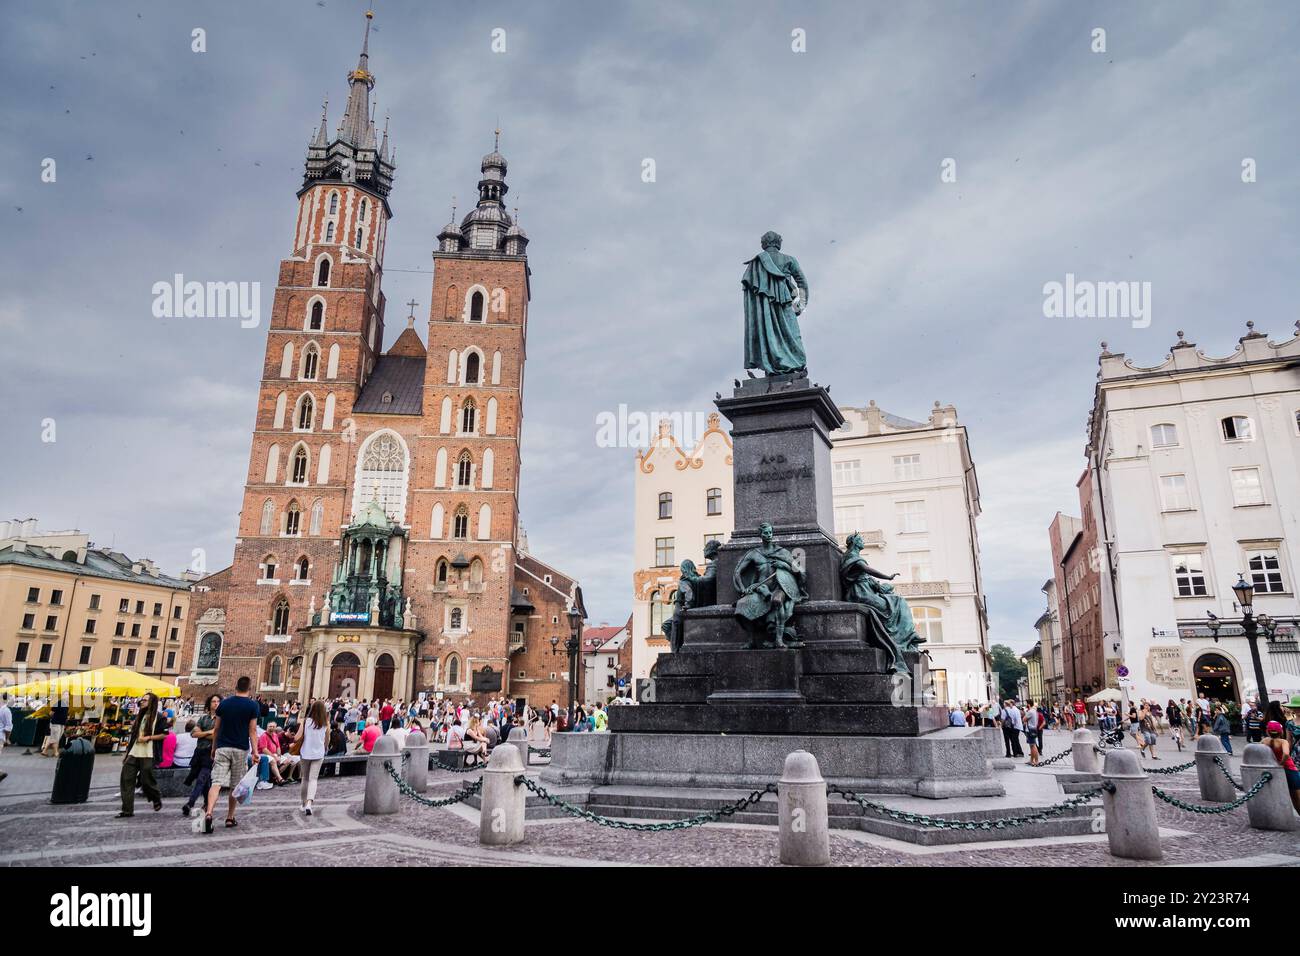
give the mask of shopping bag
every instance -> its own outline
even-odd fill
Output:
[[[258,765],[254,764],[240,780],[233,790],[233,796],[239,804],[246,804],[250,801],[258,779]]]

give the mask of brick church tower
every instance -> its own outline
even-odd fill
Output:
[[[409,698],[418,693],[525,697],[537,705],[563,696],[567,662],[553,650],[569,636],[568,611],[582,606],[578,583],[526,553],[518,521],[519,453],[529,282],[526,236],[505,209],[507,163],[497,146],[482,160],[477,206],[438,235],[426,349],[409,317],[408,326],[384,355],[383,255],[395,168],[386,127],[379,136],[368,103],[375,81],[368,65],[369,15],[343,118],[330,138],[325,114],[308,150],[291,255],[282,261],[268,335],[250,462],[232,565],[196,585],[190,683],[228,690],[239,674],[249,674],[266,697],[361,696]]]

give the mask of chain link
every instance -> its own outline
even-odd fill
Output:
[[[535,754],[541,757],[550,758],[551,756],[551,748],[539,748],[528,746],[529,754]]]
[[[1165,775],[1179,773],[1196,765],[1194,760],[1185,764],[1172,766],[1165,768],[1144,768],[1145,772],[1149,774],[1163,774]]]
[[[1153,786],[1152,791],[1155,796],[1169,804],[1184,811],[1206,815],[1214,815],[1226,813],[1236,809],[1243,805],[1259,793],[1273,775],[1268,771],[1264,771],[1258,781],[1238,799],[1230,803],[1219,806],[1211,807],[1187,803]]]
[[[523,786],[549,803],[566,813],[610,828],[646,832],[663,832],[688,828],[722,820],[744,810],[760,801],[765,794],[778,792],[775,784],[768,784],[762,789],[751,792],[747,797],[713,811],[706,811],[685,819],[658,823],[638,823],[601,816],[586,809],[566,802],[551,794],[538,783],[521,774],[514,778],[516,784]]]
[[[430,799],[420,794],[405,781],[397,769],[393,767],[391,761],[384,761],[384,767],[397,784],[401,794],[427,807],[443,807],[462,802],[480,791],[483,784],[482,778],[468,785],[449,797],[441,799]]]
[[[1067,749],[1050,758],[1040,761],[1037,765],[1038,767],[1042,767],[1050,765],[1068,756],[1072,755],[1072,749]]]
[[[1043,821],[1062,814],[1091,800],[1102,792],[1100,787],[1091,789],[1059,804],[1029,814],[978,821],[957,820],[898,810],[865,799],[854,792],[831,783],[827,788],[828,794],[837,794],[858,805],[863,811],[870,810],[900,822],[938,829],[967,830],[997,830],[1020,826],[1026,823]]]
[[[1232,785],[1238,792],[1245,792],[1245,787],[1237,782],[1232,776],[1228,768],[1224,763],[1221,757],[1215,755],[1214,762]]]

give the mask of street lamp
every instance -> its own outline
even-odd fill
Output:
[[[1239,572],[1239,580],[1231,586],[1243,614],[1243,629],[1250,650],[1257,688],[1257,697],[1262,708],[1266,709],[1269,703],[1268,694],[1258,647],[1259,624],[1261,620],[1265,623],[1267,639],[1271,640],[1274,621],[1267,615],[1263,613],[1258,621],[1253,614],[1253,597],[1255,592],[1254,583],[1244,581],[1244,573]]]
[[[1208,619],[1207,626],[1211,633],[1214,641],[1217,644],[1219,640],[1219,631],[1222,625],[1221,620],[1211,611],[1206,611]]]
[[[569,666],[569,690],[568,709],[570,726],[572,729],[578,694],[578,678],[579,674],[578,665],[580,657],[582,625],[582,615],[576,606],[568,611],[567,615],[570,627],[570,636],[565,645],[568,652]]]

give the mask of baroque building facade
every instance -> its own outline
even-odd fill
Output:
[[[568,610],[582,607],[578,582],[527,553],[518,519],[519,446],[529,291],[528,238],[505,208],[507,161],[496,147],[481,160],[477,205],[437,235],[426,340],[416,332],[414,310],[393,345],[383,353],[385,306],[381,280],[396,164],[387,129],[377,130],[372,113],[368,14],[366,34],[342,119],[331,137],[325,113],[307,151],[291,254],[280,264],[233,564],[195,585],[195,625],[188,647],[189,684],[226,691],[245,673],[266,696],[411,698],[419,693],[517,697],[534,701],[563,696],[567,666],[549,638],[568,639]]]
[[[1254,586],[1254,614],[1266,613],[1276,625],[1272,640],[1258,639],[1267,691],[1276,699],[1299,675],[1297,574],[1300,567],[1300,333],[1276,343],[1249,324],[1234,353],[1220,358],[1204,354],[1181,333],[1161,364],[1145,368],[1103,347],[1089,426],[1088,461],[1093,519],[1100,554],[1100,608],[1106,633],[1105,646],[1131,696],[1163,701],[1198,691],[1237,704],[1259,690],[1232,587],[1240,575]],[[1222,623],[1215,633],[1211,615]]]

